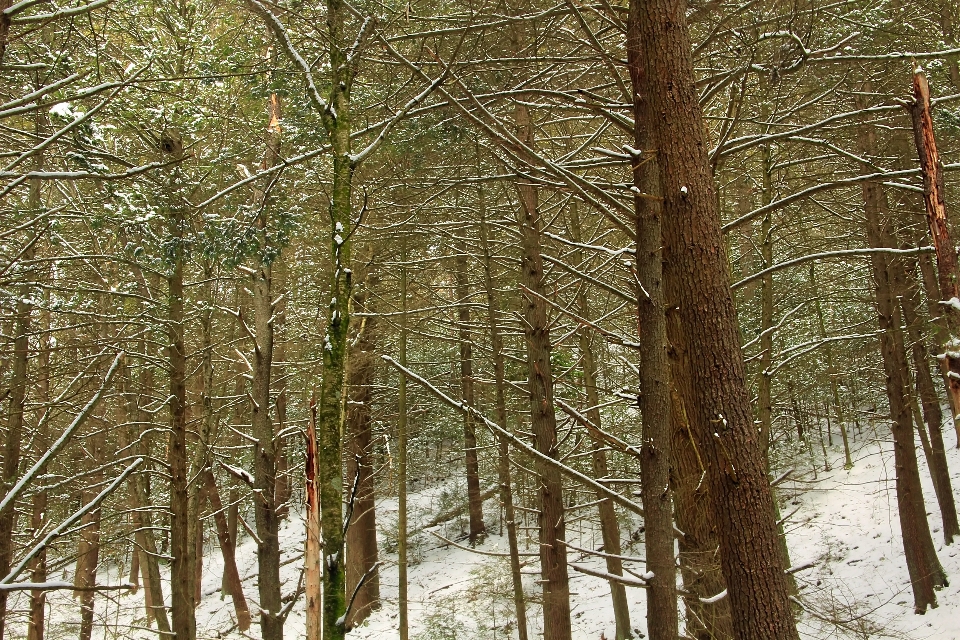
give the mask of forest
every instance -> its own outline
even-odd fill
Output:
[[[954,488],[960,477],[960,2],[939,0],[0,0],[0,639],[515,640],[697,640],[960,639],[960,529]]]

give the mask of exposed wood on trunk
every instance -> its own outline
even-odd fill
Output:
[[[930,88],[924,73],[918,67],[913,76],[913,102],[908,106],[913,123],[915,145],[919,157],[924,191],[923,198],[932,241],[935,248],[938,278],[941,300],[960,300],[960,287],[958,283],[958,261],[956,249],[951,240],[945,203],[943,167],[937,147],[930,105]],[[960,411],[960,305],[956,308],[948,303],[943,311],[948,333],[943,347],[943,366],[947,372],[948,391],[953,399],[951,404],[955,411]],[[954,427],[960,448],[960,413],[953,416]]]

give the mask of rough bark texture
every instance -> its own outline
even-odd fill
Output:
[[[542,256],[540,248],[541,225],[537,187],[521,180],[516,183],[521,206],[518,213],[521,235],[521,283],[536,295],[525,295],[522,302],[532,429],[535,449],[555,460],[558,456],[557,427],[554,403],[550,335],[547,313]],[[544,637],[553,640],[567,640],[571,637],[569,587],[565,543],[565,525],[561,474],[557,468],[538,460],[536,470],[539,476],[540,511],[538,515],[543,596]],[[533,127],[528,109],[523,103],[517,103],[514,115],[518,138],[529,145],[533,145]]]
[[[645,72],[640,49],[640,10],[638,1],[630,5],[627,51],[634,96],[634,148],[648,153],[634,160],[632,174],[636,220],[636,274],[639,282],[637,319],[641,359],[639,367],[639,406],[642,419],[641,495],[644,509],[646,567],[655,577],[649,582],[647,609],[647,627],[651,640],[672,640],[678,636],[678,621],[672,502],[669,478],[672,446],[671,432],[670,367],[667,352],[667,337],[664,294],[661,222],[662,208],[652,197],[659,193],[655,161],[650,151],[646,101],[649,84],[644,77]]]
[[[456,283],[456,296],[458,300],[458,324],[460,359],[461,389],[462,397],[470,407],[475,405],[473,366],[473,347],[470,334],[469,287],[466,247],[460,245],[456,261],[455,275]],[[483,519],[477,448],[477,438],[476,427],[473,417],[468,413],[464,413],[464,443],[466,470],[467,494],[469,509],[469,529],[468,538],[471,546],[482,540],[486,532]]]
[[[915,610],[919,613],[937,605],[935,590],[945,584],[945,576],[938,560],[926,516],[917,459],[911,406],[909,372],[898,300],[906,293],[905,271],[902,258],[876,252],[870,257],[875,284],[881,353],[886,375],[886,390],[889,404],[895,456],[897,502],[907,568],[913,587]],[[871,248],[895,247],[892,222],[882,185],[866,181],[861,185],[866,223],[866,241]],[[870,157],[877,157],[877,146],[873,127],[864,123],[860,128],[858,141],[861,152]]]
[[[663,202],[663,222],[666,298],[676,305],[686,362],[680,387],[692,429],[703,445],[706,479],[714,505],[721,561],[727,584],[736,637],[745,640],[797,640],[798,635],[792,613],[780,551],[772,495],[767,478],[763,452],[751,414],[734,306],[727,276],[727,261],[722,241],[718,205],[704,138],[705,129],[694,79],[691,50],[683,0],[632,0],[632,11],[637,15],[641,57],[644,62],[645,117],[657,155]]]
[[[357,337],[350,350],[348,373],[348,404],[346,412],[346,429],[348,441],[345,464],[347,487],[355,487],[346,534],[346,594],[357,592],[346,621],[347,631],[361,623],[374,610],[380,607],[380,587],[379,572],[374,569],[378,559],[374,476],[375,454],[373,447],[373,425],[371,412],[377,360],[376,319],[370,316],[361,321]],[[364,283],[364,293],[354,297],[354,309],[358,312],[366,311],[367,292],[373,277],[368,275]]]

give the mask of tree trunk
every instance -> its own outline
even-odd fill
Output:
[[[876,252],[870,256],[875,284],[881,351],[886,377],[886,389],[890,408],[895,457],[897,502],[907,566],[914,593],[915,611],[922,614],[929,607],[937,607],[935,590],[945,584],[945,575],[938,560],[927,520],[920,481],[911,413],[907,362],[898,299],[905,294],[905,276],[902,258]],[[894,247],[891,219],[881,184],[865,182],[861,186],[864,202],[867,242],[871,248]],[[862,123],[859,136],[859,149],[868,157],[877,157],[876,134],[870,125]]]
[[[214,522],[224,564],[223,573],[223,581],[226,585],[226,590],[233,600],[239,629],[244,631],[248,630],[251,624],[251,617],[242,588],[242,584],[235,558],[235,541],[231,539],[228,519],[224,509],[214,475],[208,467],[201,478],[205,486],[205,492],[214,516]]]
[[[480,235],[483,253],[484,281],[487,297],[490,342],[494,371],[497,420],[501,426],[508,429],[508,420],[505,391],[505,373],[503,349],[503,343],[499,327],[499,309],[493,281],[492,264],[482,187],[479,187]],[[517,526],[514,506],[509,455],[509,443],[505,437],[499,436],[498,451],[498,477],[500,485],[500,497],[503,507],[507,533],[514,601],[514,609],[517,620],[518,636],[519,640],[528,640],[525,600],[523,589],[517,535]]]
[[[257,440],[254,457],[254,486],[257,491],[254,497],[254,508],[257,536],[258,589],[260,598],[260,613],[261,633],[264,640],[282,640],[283,624],[279,616],[282,606],[281,602],[279,524],[275,503],[276,465],[275,435],[270,416],[270,402],[273,344],[271,266],[261,261],[253,278],[254,336],[255,343],[251,397],[253,437]]]
[[[913,123],[915,144],[919,158],[923,180],[925,209],[937,260],[938,280],[941,298],[950,301],[957,299],[960,303],[960,288],[958,284],[958,260],[956,250],[951,241],[945,204],[943,168],[937,147],[930,108],[930,88],[923,73],[919,68],[914,72],[913,83],[914,100],[909,108]],[[952,395],[954,411],[960,411],[960,336],[960,306],[946,305],[942,314],[947,328],[947,342],[944,346],[943,366],[947,372],[948,392]],[[960,448],[960,413],[953,416],[954,426]]]
[[[472,346],[470,332],[469,287],[466,248],[461,242],[458,248],[455,271],[456,287],[456,296],[458,300],[458,324],[460,359],[461,389],[462,397],[469,406],[475,406]],[[469,542],[472,547],[483,539],[486,532],[483,519],[477,448],[477,435],[473,417],[468,413],[464,413],[464,444],[466,463],[466,476],[469,511]]]
[[[320,526],[320,489],[318,485],[318,458],[317,454],[318,442],[316,431],[316,419],[317,413],[315,399],[310,400],[310,416],[306,436],[305,479],[305,506],[306,534],[304,560],[305,609],[306,625],[306,640],[322,640],[322,625],[321,558],[322,554]]]
[[[327,18],[331,93],[328,101],[329,107],[322,115],[330,141],[333,163],[329,216],[330,224],[330,260],[333,271],[330,291],[328,320],[322,356],[322,382],[318,413],[319,469],[322,540],[324,544],[323,581],[323,640],[342,640],[345,634],[344,617],[346,604],[344,567],[342,435],[343,415],[343,389],[345,380],[350,298],[352,294],[351,249],[352,223],[352,179],[354,167],[351,157],[351,107],[350,94],[355,66],[347,62],[348,35],[343,27],[347,8],[342,0],[327,0]]]
[[[400,640],[409,640],[408,601],[408,564],[407,551],[408,533],[407,510],[407,421],[406,376],[401,375],[399,379],[398,392],[398,413],[397,432],[398,436],[397,467],[398,499],[398,580],[399,636]],[[407,307],[408,287],[406,263],[407,259],[406,236],[402,241],[401,255],[400,282],[401,308],[399,338],[399,361],[402,366],[406,366],[407,336]]]
[[[634,208],[636,215],[636,275],[639,283],[637,320],[641,359],[639,369],[639,406],[642,419],[641,495],[644,509],[646,567],[654,575],[648,590],[647,627],[651,640],[674,640],[678,634],[678,621],[672,502],[670,487],[671,439],[671,389],[664,295],[661,223],[661,206],[653,199],[659,192],[655,160],[636,161],[633,166]],[[643,78],[646,71],[642,62],[639,3],[631,4],[627,36],[628,63],[633,87],[634,148],[648,153],[651,145],[645,103],[649,84]]]
[[[550,335],[546,303],[542,297],[545,293],[543,266],[540,245],[541,226],[537,187],[518,178],[516,184],[520,202],[519,219],[521,235],[521,283],[534,294],[524,296],[522,302],[528,373],[528,385],[531,413],[531,429],[534,435],[534,445],[538,451],[554,459],[559,457],[553,390]],[[571,636],[569,588],[565,542],[564,509],[561,474],[555,467],[538,460],[536,470],[539,477],[540,510],[538,515],[543,599],[544,637],[553,640],[569,640]],[[533,125],[526,104],[519,103],[515,107],[514,116],[518,139],[533,146]]]
[[[597,386],[597,371],[590,335],[591,328],[583,327],[579,333],[579,347],[587,408],[585,416],[594,425],[601,428],[600,401]],[[604,550],[608,555],[606,559],[607,574],[623,576],[622,562],[617,556],[621,555],[620,528],[614,506],[611,501],[598,494],[600,501],[598,508],[599,521]],[[616,640],[622,640],[633,637],[625,585],[610,579],[608,583],[611,591],[612,605],[616,627]],[[592,466],[594,477],[601,478],[610,476],[603,442],[594,437],[593,442]],[[569,204],[571,238],[578,243],[583,243],[581,227],[576,200]],[[590,321],[590,311],[584,287],[579,287],[577,294],[578,315]],[[579,248],[574,251],[574,258],[578,264],[584,264],[584,254]],[[669,561],[673,564],[673,538],[671,529]],[[644,521],[649,532],[649,517]],[[654,628],[649,623],[647,628]],[[655,572],[651,566],[647,568]],[[676,601],[674,596],[674,611]]]
[[[375,454],[373,447],[373,423],[371,411],[376,369],[376,350],[375,317],[366,317],[361,322],[357,337],[350,350],[348,373],[348,406],[346,412],[347,454],[345,463],[347,487],[355,487],[346,534],[346,594],[357,593],[345,622],[348,631],[366,619],[372,611],[380,607],[380,585],[379,572],[374,568],[378,560],[374,472]],[[364,284],[364,294],[354,296],[354,309],[358,312],[367,311],[367,293],[372,285],[373,275],[367,275]]]
[[[188,457],[186,437],[187,426],[186,405],[186,355],[184,337],[186,326],[184,315],[184,232],[186,225],[179,202],[171,205],[170,230],[175,247],[170,266],[167,329],[169,375],[170,379],[169,396],[170,428],[167,460],[170,471],[170,530],[172,629],[178,640],[196,640],[196,621],[194,611],[194,591],[193,544],[189,538],[190,526],[188,483]]]
[[[935,389],[929,365],[930,359],[924,335],[920,315],[920,292],[914,269],[905,269],[906,283],[907,290],[900,300],[909,339],[912,344],[912,356],[915,374],[915,386],[922,409],[930,444],[928,464],[941,514],[945,544],[950,545],[955,537],[960,536],[960,527],[945,450],[942,433],[943,416],[939,398]],[[917,421],[917,429],[922,432],[924,427],[924,422]]]
[[[641,58],[644,62],[644,115],[657,156],[663,202],[663,251],[667,308],[678,315],[685,357],[681,390],[692,429],[703,446],[708,485],[714,506],[721,561],[730,599],[736,637],[745,640],[797,640],[798,636],[788,595],[788,587],[781,555],[772,495],[767,478],[764,453],[751,414],[735,312],[727,275],[717,199],[704,138],[705,128],[698,99],[683,0],[631,0],[631,14],[638,23]]]

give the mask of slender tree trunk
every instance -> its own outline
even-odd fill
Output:
[[[82,529],[74,584],[78,587],[94,587],[97,582],[97,569],[99,564],[101,509],[97,508],[86,515],[81,520]],[[81,622],[78,636],[79,640],[90,640],[93,632],[95,591],[88,589],[78,593],[80,604]],[[97,465],[103,460],[104,446],[103,425],[100,424],[87,449],[92,459],[92,464]],[[102,472],[95,472],[88,477],[90,487],[82,492],[81,503],[86,504],[95,497],[103,478]]]
[[[306,437],[305,480],[305,506],[306,534],[304,560],[304,578],[306,605],[306,640],[322,640],[322,585],[321,566],[322,548],[320,528],[320,489],[318,485],[318,467],[316,421],[317,413],[315,399],[310,401],[310,416]]]
[[[590,328],[584,326],[579,333],[579,348],[587,407],[586,416],[592,424],[601,427],[600,402],[597,386],[597,370],[591,341]],[[623,576],[622,562],[617,556],[621,555],[620,527],[612,501],[599,494],[598,512],[602,539],[605,552],[609,554],[606,558],[607,573],[618,576]],[[633,636],[629,612],[629,605],[624,584],[610,580],[609,584],[616,627],[616,640],[623,640]],[[609,477],[609,473],[604,444],[594,437],[593,442],[592,466],[594,477],[599,478]],[[577,202],[573,201],[569,204],[571,238],[578,243],[583,242]],[[579,287],[577,294],[578,313],[582,318],[590,320],[590,309],[584,287]],[[585,264],[582,250],[576,249],[573,255],[578,264]],[[671,530],[669,562],[673,563],[673,539]]]
[[[196,621],[194,611],[194,573],[193,562],[194,546],[189,538],[190,524],[187,458],[186,355],[184,337],[186,326],[184,315],[184,234],[186,223],[179,203],[172,203],[169,223],[174,247],[168,280],[168,306],[167,329],[169,377],[170,381],[168,405],[170,414],[168,452],[167,460],[170,471],[170,529],[172,629],[178,640],[196,640]]]
[[[281,640],[283,633],[282,621],[279,616],[281,608],[279,525],[274,496],[276,484],[276,460],[275,435],[270,416],[270,402],[273,344],[271,265],[261,262],[253,278],[254,334],[255,346],[251,395],[252,417],[252,432],[256,441],[254,459],[254,485],[257,492],[254,498],[254,509],[258,541],[257,548],[258,581],[261,633],[264,640]]]
[[[408,533],[407,510],[407,421],[406,376],[401,375],[399,379],[398,394],[398,442],[397,461],[398,473],[397,477],[398,489],[398,574],[399,636],[400,640],[409,640],[408,603],[408,564],[407,551]],[[399,336],[399,363],[405,367],[407,363],[407,306],[408,288],[406,263],[407,259],[406,236],[402,241],[400,277],[401,310]]]
[[[678,317],[686,359],[681,389],[691,426],[703,446],[707,480],[715,512],[721,562],[727,584],[736,635],[741,640],[797,640],[798,636],[788,595],[788,587],[781,555],[772,494],[767,478],[764,453],[751,414],[735,312],[727,276],[718,205],[704,138],[705,129],[694,78],[690,40],[685,18],[686,4],[683,0],[631,0],[631,14],[637,22],[643,71],[644,120],[650,130],[650,142],[656,148],[663,202],[663,254],[665,266],[665,295]]]
[[[23,283],[18,288],[14,319],[13,354],[10,377],[9,410],[7,420],[6,439],[4,443],[2,474],[0,490],[5,495],[17,478],[20,462],[22,442],[24,438],[24,411],[27,394],[28,377],[29,339],[32,329],[31,317],[33,310],[32,300],[33,286],[29,281],[34,275],[23,273]],[[15,505],[13,500],[0,514],[0,575],[6,575],[10,571],[13,554],[13,534],[18,516]],[[2,591],[0,595],[0,640],[3,638],[7,613],[8,592]],[[23,262],[32,261],[36,252],[36,243],[31,243],[23,255]],[[4,45],[5,32],[0,29],[0,46]],[[2,30],[5,18],[0,21]]]
[[[938,560],[926,516],[919,473],[911,414],[908,370],[898,298],[905,294],[905,276],[902,260],[895,256],[875,252],[871,257],[873,274],[877,289],[876,298],[882,357],[886,374],[886,387],[890,408],[895,457],[897,501],[906,561],[913,589],[916,613],[924,613],[928,607],[937,607],[935,590],[945,584],[945,575]],[[892,234],[892,224],[882,187],[878,183],[864,182],[862,188],[868,245],[874,248],[895,246]],[[863,123],[860,130],[859,141],[860,150],[868,157],[877,157],[877,147],[873,127]]]
[[[322,116],[330,140],[333,159],[332,184],[330,200],[330,255],[333,272],[330,291],[328,320],[322,355],[322,382],[317,424],[319,445],[318,453],[322,536],[324,546],[323,577],[323,640],[342,640],[345,634],[344,617],[346,602],[344,566],[342,435],[344,389],[349,321],[349,303],[352,293],[351,250],[352,222],[352,179],[354,167],[351,157],[351,111],[350,94],[355,66],[347,61],[347,39],[354,37],[345,33],[344,22],[347,9],[342,0],[327,0],[327,34],[329,45],[331,91],[327,110]]]
[[[461,391],[464,401],[470,406],[475,406],[472,345],[470,333],[469,286],[466,247],[460,244],[455,266],[456,294],[458,301],[458,325],[460,357]],[[468,413],[464,413],[464,441],[469,519],[469,542],[471,546],[482,540],[486,532],[483,519],[477,448],[477,435],[473,417]]]
[[[346,411],[347,455],[345,460],[347,487],[355,487],[346,534],[346,594],[357,592],[345,625],[348,631],[366,619],[372,611],[380,607],[380,585],[379,572],[375,569],[378,559],[375,494],[372,405],[376,368],[376,322],[374,317],[365,317],[361,322],[356,339],[351,347],[348,371],[348,406]],[[354,309],[358,312],[367,311],[368,292],[375,277],[366,275],[363,294],[354,296]]]
[[[915,385],[925,421],[917,421],[917,429],[922,433],[926,422],[930,450],[927,459],[942,519],[944,539],[947,545],[952,544],[954,537],[960,536],[960,524],[955,503],[942,433],[943,415],[929,366],[930,360],[919,311],[920,305],[920,290],[913,269],[905,269],[907,290],[900,300],[909,340],[912,344],[912,356],[915,373]]]
[[[237,618],[238,628],[242,631],[248,630],[251,624],[251,617],[242,588],[241,579],[236,562],[235,549],[235,541],[231,539],[228,518],[221,500],[219,490],[213,473],[208,467],[202,474],[201,480],[205,485],[205,494],[209,502],[214,515],[214,520],[218,541],[223,559],[223,576],[227,591],[233,600]]]
[[[503,342],[499,327],[499,308],[493,281],[492,262],[482,187],[479,187],[480,217],[480,236],[483,253],[484,283],[487,295],[489,330],[494,371],[497,420],[500,425],[507,429],[508,421],[505,390],[505,373],[503,349]],[[514,609],[517,620],[518,636],[519,640],[528,640],[525,599],[523,589],[517,535],[517,525],[513,499],[509,453],[509,444],[506,438],[501,435],[498,445],[498,477],[500,485],[500,497],[503,507],[508,540],[514,601]]]
[[[518,178],[516,185],[520,201],[519,217],[521,236],[521,283],[533,293],[522,300],[531,414],[531,428],[537,450],[554,459],[559,457],[553,390],[550,335],[546,303],[542,297],[545,293],[543,265],[540,247],[541,225],[537,187]],[[543,594],[544,637],[553,640],[568,640],[571,636],[569,588],[565,542],[565,525],[561,474],[555,467],[538,461],[535,468],[539,477],[540,508],[539,515],[541,571]],[[514,118],[518,139],[533,146],[533,126],[527,106],[519,102],[515,107]]]
[[[273,377],[276,382],[276,448],[277,470],[275,493],[277,517],[282,520],[289,515],[292,486],[286,450],[286,438],[283,434],[287,426],[286,342],[285,335],[286,316],[287,276],[286,256],[278,256],[273,265],[273,288],[275,297],[278,301],[274,309],[274,328],[275,342],[273,363],[274,369]],[[270,99],[280,101],[274,93]]]
[[[853,465],[847,432],[837,378],[837,372],[835,368],[831,343],[825,342],[824,346],[827,363],[827,374],[830,378],[831,394],[842,440],[845,458],[844,469],[851,469]],[[820,338],[824,341],[827,337],[826,325],[820,300],[817,296],[815,303]],[[815,265],[811,262],[810,271],[810,279],[812,291],[818,291],[815,276]]]

